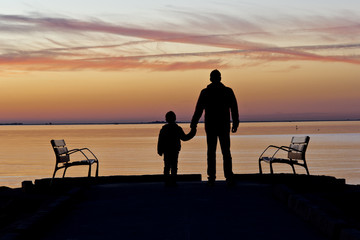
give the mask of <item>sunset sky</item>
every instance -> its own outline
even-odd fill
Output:
[[[50,0],[2,0],[0,6],[0,123],[20,122],[24,123],[131,122],[163,120],[166,112],[172,109],[177,115],[179,121],[190,121],[200,90],[209,84],[209,73],[216,68],[221,71],[224,84],[233,88],[238,101],[241,121],[282,120],[323,120],[360,119],[360,0],[273,0],[226,0],[222,1],[192,0],[173,1],[169,0],[138,0],[126,1],[104,0]]]

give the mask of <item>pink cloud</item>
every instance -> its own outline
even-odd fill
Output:
[[[201,69],[213,68],[215,66],[222,66],[226,67],[226,65],[217,60],[191,61],[174,61],[170,62],[164,61],[150,61],[142,60],[137,58],[129,57],[115,58],[93,59],[70,60],[68,59],[59,59],[48,57],[31,57],[27,58],[21,57],[0,57],[0,66],[5,66],[9,69],[15,69],[23,71],[41,71],[82,70],[86,69],[99,70],[111,70],[136,69],[149,69],[163,71],[178,70]]]
[[[200,68],[207,68],[216,64],[226,67],[235,66],[222,60],[231,55],[245,56],[249,59],[256,60],[258,64],[269,61],[284,61],[301,60],[308,61],[341,62],[353,64],[360,64],[360,57],[356,55],[342,55],[324,54],[323,50],[352,49],[360,49],[360,43],[338,44],[319,44],[304,46],[279,47],[273,44],[244,40],[243,36],[256,35],[260,40],[263,36],[265,41],[267,36],[276,37],[281,33],[264,31],[260,25],[249,21],[219,14],[210,16],[204,15],[189,15],[187,19],[189,23],[193,24],[193,28],[203,28],[204,30],[217,29],[221,26],[227,26],[228,34],[205,34],[194,33],[192,28],[187,31],[163,29],[150,29],[143,27],[127,26],[95,20],[90,21],[62,18],[53,18],[41,16],[0,15],[0,32],[15,33],[27,33],[31,39],[32,32],[53,32],[78,34],[84,36],[90,33],[99,33],[112,34],[117,36],[134,37],[140,40],[117,43],[104,44],[92,39],[88,35],[89,41],[96,43],[88,46],[67,44],[49,37],[43,38],[55,47],[39,48],[32,50],[21,50],[21,46],[12,49],[8,45],[0,56],[0,64],[5,69],[36,70],[78,70],[85,69],[114,70],[140,68],[165,71],[176,70],[184,70]],[[168,52],[157,54],[143,52],[139,55],[133,56],[128,56],[124,53],[119,56],[110,55],[106,52],[100,50],[113,49],[120,47],[141,45],[153,42],[168,42],[178,44],[193,44],[211,47],[220,47],[229,50],[217,51],[179,52]],[[291,19],[299,28],[291,31],[295,33],[307,31],[312,33],[341,34],[343,38],[349,36],[350,41],[355,35],[360,33],[360,25],[346,19],[341,19],[340,23],[328,18],[321,18],[312,28],[306,28],[309,24],[308,20]],[[198,57],[198,59],[189,61],[178,59],[187,57]],[[91,54],[91,50],[101,51]],[[237,28],[238,32],[230,31]],[[94,59],[94,54],[99,56]]]

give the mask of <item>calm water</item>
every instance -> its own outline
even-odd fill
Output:
[[[161,174],[163,167],[163,160],[156,153],[157,138],[161,125],[155,124],[136,124],[132,125],[72,125],[58,126],[54,125],[44,126],[0,126],[0,186],[20,187],[22,181],[51,177],[54,169],[55,157],[50,144],[50,139],[65,139],[69,148],[88,147],[96,154],[100,161],[100,175],[128,175]],[[310,173],[316,175],[329,175],[345,179],[350,184],[360,184],[360,122],[293,122],[291,123],[241,123],[238,132],[232,136],[232,142],[233,168],[235,173],[258,173],[258,157],[268,144],[283,145],[288,145],[293,135],[307,135],[311,136],[307,157]],[[205,134],[202,125],[199,125],[196,137],[188,142],[183,142],[179,160],[179,173],[201,173],[206,180],[206,149]],[[82,166],[69,168],[66,176],[86,176],[87,168]],[[218,156],[217,179],[224,179],[222,169],[222,160],[219,152]],[[275,172],[291,172],[289,166],[275,165]],[[189,131],[189,124],[181,124],[185,131]],[[303,168],[298,168],[298,173],[304,173]],[[265,163],[264,170],[268,172],[268,167]],[[61,177],[61,169],[56,176]]]

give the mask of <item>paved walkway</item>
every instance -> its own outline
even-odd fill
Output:
[[[233,239],[285,239],[300,240],[326,239],[323,235],[288,210],[286,206],[274,199],[269,185],[243,182],[232,188],[228,188],[224,182],[217,182],[214,187],[208,187],[205,182],[180,182],[178,187],[173,188],[165,187],[163,183],[129,183],[107,184],[94,186],[84,192],[80,200],[64,214],[63,218],[49,229],[42,239],[139,239],[212,239],[216,240]]]

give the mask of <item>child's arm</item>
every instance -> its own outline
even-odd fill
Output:
[[[195,136],[197,131],[196,132],[196,128],[191,128],[191,131],[187,134],[186,134],[182,131],[183,133],[181,137],[181,140],[186,141],[190,140],[191,139]]]
[[[160,131],[158,139],[157,150],[158,153],[161,157],[164,151],[163,150],[163,140],[164,142],[163,137],[162,131]]]

